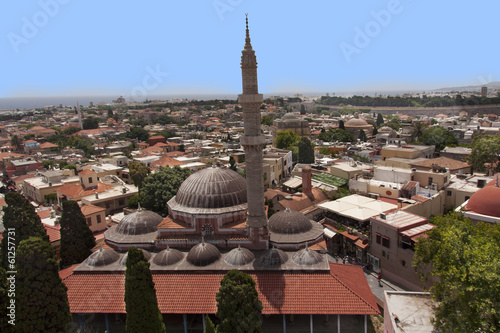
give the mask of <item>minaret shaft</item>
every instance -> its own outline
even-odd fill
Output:
[[[261,228],[266,229],[261,231],[253,230],[252,233],[258,232],[264,239],[267,235],[267,216],[265,211],[263,173],[262,160],[263,162],[262,151],[265,145],[265,137],[261,134],[260,119],[260,107],[263,101],[263,95],[258,93],[257,72],[257,63],[255,53],[251,46],[247,19],[247,24],[245,46],[242,52],[241,64],[242,74],[242,83],[243,93],[238,97],[239,103],[243,109],[244,129],[244,136],[239,139],[244,148],[245,154],[248,206],[248,213],[247,226],[250,228]]]

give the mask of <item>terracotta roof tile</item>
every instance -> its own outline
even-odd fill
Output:
[[[49,241],[52,242],[50,243],[59,241],[61,239],[60,232],[60,225],[54,226],[48,225],[44,223],[43,226],[45,227],[48,237],[49,235]]]
[[[190,227],[188,226],[180,223],[173,220],[168,216],[164,219],[163,219],[157,227],[159,229],[185,229]]]
[[[379,314],[376,302],[360,267],[352,265],[342,265],[330,264],[330,273],[258,272],[250,274],[256,283],[256,288],[263,306],[262,314]],[[201,273],[167,272],[153,273],[153,280],[156,288],[159,308],[162,313],[203,313],[214,314],[217,309],[215,296],[219,289],[223,273]],[[65,278],[64,282],[68,288],[67,292],[71,313],[125,313],[124,292],[124,274],[97,273],[83,274],[76,273]]]
[[[44,149],[53,148],[58,148],[58,145],[54,144],[50,142],[45,142],[41,144],[40,143],[40,148]]]
[[[93,205],[84,205],[80,207],[82,213],[86,216],[94,214],[106,210],[105,208]]]
[[[49,218],[50,217],[50,213],[51,209],[47,209],[39,211],[36,212],[37,214],[40,218],[41,219]]]
[[[178,165],[182,165],[186,164],[186,163],[179,161],[171,157],[165,156],[156,161],[151,163],[150,165],[153,167],[165,167],[170,166],[172,167]]]
[[[100,193],[108,190],[112,188],[113,186],[99,182],[98,181],[98,186],[94,188],[90,188],[86,189],[81,185],[77,184],[66,184],[60,187],[56,190],[58,194],[59,193],[64,195],[73,200],[82,198],[82,197],[94,194],[95,193]]]
[[[83,175],[96,174],[96,172],[90,169],[86,169],[78,173],[78,175]]]
[[[439,167],[448,168],[451,170],[456,170],[469,167],[471,166],[469,163],[456,160],[446,157],[442,156],[442,157],[424,160],[420,162],[413,163],[409,164],[413,167],[416,166],[418,167],[431,168],[433,164],[437,164]]]

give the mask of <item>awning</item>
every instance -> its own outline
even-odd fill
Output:
[[[324,235],[328,238],[333,238],[337,233],[328,228],[324,228]]]

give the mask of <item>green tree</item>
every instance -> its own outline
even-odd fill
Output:
[[[446,332],[500,332],[500,326],[500,251],[500,225],[494,225],[486,223],[474,224],[460,213],[452,212],[447,215],[435,217],[432,222],[438,226],[428,232],[428,237],[419,239],[416,245],[415,260],[413,264],[417,269],[423,281],[432,276],[436,277],[436,281],[430,289],[433,299],[437,302],[434,325],[437,331]]]
[[[302,105],[301,103],[300,112],[301,115],[305,115],[307,112],[305,107],[303,103]]]
[[[428,126],[427,123],[421,121],[417,121],[412,124],[412,128],[411,141],[414,142],[416,141],[421,137]]]
[[[2,267],[0,267],[0,308],[5,312],[0,318],[0,332],[13,332],[15,326],[8,324],[8,320],[10,320],[9,313],[10,315],[10,310],[8,309],[9,303],[8,291],[10,282],[7,279],[7,275],[5,269]]]
[[[261,124],[264,125],[271,126],[273,125],[273,121],[274,119],[270,116],[265,115],[261,117]]]
[[[378,130],[376,126],[373,127],[372,136],[374,136],[378,134]]]
[[[129,208],[136,209],[138,208],[139,199],[139,195],[138,193],[133,196],[129,198],[127,204]]]
[[[301,137],[294,132],[292,131],[278,131],[276,135],[275,142],[275,147],[281,149],[290,149],[291,147],[296,145],[299,141]]]
[[[11,146],[16,147],[14,148],[18,151],[22,150],[22,140],[19,136],[15,135],[12,135],[10,142]]]
[[[359,137],[360,140],[364,142],[368,141],[367,140],[367,137],[365,132],[363,131],[365,130],[360,130]]]
[[[58,274],[58,268],[56,255],[54,250],[48,242],[38,237],[32,237],[22,241],[17,249],[16,260],[17,273],[16,278],[16,331],[21,332],[65,332],[72,319],[66,292],[66,288]]]
[[[5,194],[5,201],[7,205],[4,209],[3,224],[4,228],[2,242],[2,266],[8,271],[13,270],[8,268],[8,251],[7,251],[9,240],[15,244],[15,248],[18,248],[21,241],[25,240],[32,236],[35,237],[39,237],[48,242],[49,239],[38,215],[37,215],[33,206],[30,202],[17,192],[9,192]],[[9,231],[15,231],[15,238],[9,237]]]
[[[472,150],[471,154],[468,158],[468,161],[474,166],[474,170],[481,171],[486,171],[485,163],[490,163],[493,167],[497,163],[496,169],[492,171],[500,171],[500,165],[499,161],[500,155],[500,136],[485,135],[480,136],[475,136],[471,146]]]
[[[166,202],[176,195],[177,191],[183,182],[192,172],[188,169],[182,169],[177,166],[173,168],[165,167],[160,167],[158,171],[148,176],[143,182],[139,192],[141,206],[160,214],[167,215],[168,213]]]
[[[165,332],[165,325],[163,322],[162,315],[159,309],[156,294],[149,263],[140,249],[132,247],[128,250],[125,275],[125,298],[127,316],[126,321],[126,330],[130,333],[135,332],[139,333],[144,332]]]
[[[141,187],[142,183],[146,177],[150,174],[150,168],[146,165],[143,163],[137,161],[133,161],[128,164],[129,174],[131,179],[135,186],[140,187]]]
[[[237,171],[236,164],[235,160],[233,156],[230,156],[229,159],[230,169],[234,171]]]
[[[209,316],[210,315],[206,315],[205,324],[205,329],[204,333],[216,333],[216,330],[214,325]]]
[[[338,128],[342,130],[346,130],[345,129],[344,121],[343,120],[339,120],[339,126]]]
[[[377,126],[380,127],[383,123],[384,125],[384,119],[381,113],[378,113],[376,121]]]
[[[60,226],[61,242],[60,248],[61,266],[63,267],[83,262],[91,253],[91,249],[95,246],[95,239],[77,202],[73,201],[66,201],[62,203],[63,209],[62,215],[60,221]]]
[[[127,137],[132,139],[136,139],[143,142],[148,140],[150,136],[148,131],[141,127],[132,127],[126,135]]]
[[[447,146],[453,145],[457,145],[458,141],[456,137],[448,130],[444,128],[439,126],[436,126],[426,129],[417,141],[426,145],[434,145],[437,152],[441,151],[443,149]]]
[[[224,277],[221,282],[221,287],[216,295],[217,305],[217,311],[216,315],[221,321],[216,330],[221,333],[246,332],[262,332],[262,322],[261,318],[262,304],[259,299],[255,286],[255,281],[246,273],[236,270],[230,270]]]
[[[99,121],[97,118],[90,116],[92,117],[86,117],[83,121],[82,125],[84,130],[89,129],[95,129],[99,128]]]
[[[299,163],[303,163],[310,164],[315,162],[314,153],[314,145],[308,138],[304,137],[302,137],[299,142],[298,145],[298,152],[299,158],[298,156]]]
[[[337,128],[335,129],[330,129],[330,130],[320,134],[318,137],[321,140],[327,142],[352,142],[355,140],[354,139],[353,135],[349,132],[345,130],[339,129],[341,128]]]

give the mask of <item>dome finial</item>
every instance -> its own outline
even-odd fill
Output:
[[[204,245],[205,244],[203,235],[202,237],[202,244]]]
[[[249,33],[248,20],[248,13],[246,13],[246,32],[245,45],[245,49],[251,50],[252,49],[250,37]]]
[[[287,207],[285,211],[288,212],[290,212],[291,211],[289,205],[288,201],[287,203]]]
[[[100,246],[99,252],[102,252],[103,250],[102,243],[101,241]]]
[[[140,207],[140,202],[138,202],[138,209],[137,210],[138,212],[142,210],[141,205]]]

